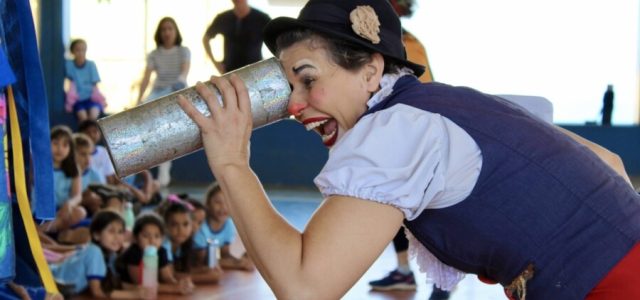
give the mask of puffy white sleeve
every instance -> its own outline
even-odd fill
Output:
[[[447,159],[448,145],[448,134],[443,116],[409,106],[399,104],[387,109],[365,116],[337,142],[330,152],[328,161],[314,182],[324,196],[337,195],[349,196],[388,204],[399,208],[409,220],[416,218],[429,203],[443,191],[445,186],[442,161]]]

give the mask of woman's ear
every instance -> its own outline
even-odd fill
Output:
[[[376,92],[379,88],[384,69],[384,60],[383,56],[379,53],[373,53],[371,57],[371,61],[365,65],[364,70],[364,78],[368,92]]]

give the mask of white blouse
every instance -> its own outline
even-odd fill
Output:
[[[328,161],[314,181],[324,196],[337,195],[348,196],[388,204],[400,209],[409,221],[418,217],[424,209],[433,209],[449,207],[462,201],[470,194],[478,178],[482,164],[482,157],[479,147],[471,137],[461,128],[444,116],[402,104],[367,115],[359,120],[354,127],[346,132],[330,151]],[[451,289],[464,277],[463,273],[440,262],[409,234],[410,240],[409,253],[416,257],[420,267],[440,288]],[[401,75],[385,75],[381,83],[381,89],[367,102],[370,108],[391,93],[393,85]]]
[[[482,163],[482,157],[478,145],[464,130],[444,116],[403,104],[397,105],[365,116],[341,137],[330,151],[328,161],[314,181],[324,196],[335,195],[349,196],[383,203],[395,206],[402,210],[408,220],[413,220],[426,208],[444,208],[457,204],[470,194],[478,178]],[[367,103],[369,107],[373,107],[391,93],[394,84],[403,74],[383,75],[380,89]]]

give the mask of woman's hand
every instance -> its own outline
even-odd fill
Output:
[[[252,129],[252,119],[250,99],[244,82],[235,75],[231,75],[229,79],[218,77],[212,77],[211,82],[218,88],[223,98],[224,108],[218,101],[214,93],[208,87],[201,83],[196,84],[196,90],[205,101],[211,113],[211,117],[206,117],[196,109],[190,101],[179,95],[178,103],[185,112],[198,126],[201,132],[204,147],[211,169],[216,177],[221,176],[225,168],[231,166],[248,166],[249,154],[248,144]]]

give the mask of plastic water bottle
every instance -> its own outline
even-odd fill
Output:
[[[142,283],[143,287],[145,287],[150,294],[148,295],[148,299],[157,299],[158,281],[158,249],[154,246],[147,246],[144,250],[143,260]]]
[[[135,221],[135,216],[133,211],[133,207],[132,203],[127,201],[125,204],[124,217],[123,215],[125,222],[125,227],[127,231],[132,231]]]
[[[214,268],[218,265],[219,251],[219,241],[216,239],[212,240],[208,240],[208,264],[209,268]]]

